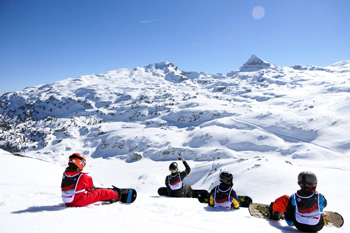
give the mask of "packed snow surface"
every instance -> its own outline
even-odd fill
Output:
[[[284,221],[269,221],[250,217],[247,207],[231,211],[222,211],[216,210],[191,198],[178,198],[158,197],[157,192],[158,187],[164,186],[165,177],[168,173],[169,162],[160,161],[156,162],[148,159],[133,163],[128,163],[119,159],[90,159],[85,170],[93,177],[95,184],[107,187],[113,184],[122,187],[132,187],[137,189],[139,195],[133,204],[123,204],[119,203],[109,204],[97,203],[86,207],[76,208],[65,207],[61,200],[60,185],[62,174],[64,167],[36,159],[14,156],[7,152],[0,150],[0,157],[0,218],[0,232],[36,232],[40,233],[55,232],[105,232],[109,231],[128,232],[199,232],[225,232],[229,229],[235,232],[297,232],[293,227],[289,227]],[[256,202],[269,203],[279,196],[285,194],[291,194],[297,190],[296,177],[301,170],[310,170],[316,173],[319,180],[318,189],[328,200],[327,210],[332,210],[341,213],[345,219],[345,224],[342,228],[324,227],[323,232],[349,232],[346,221],[350,216],[350,212],[347,204],[350,200],[349,195],[349,159],[342,159],[335,161],[311,161],[304,159],[298,159],[291,164],[276,156],[268,158],[258,157],[250,160],[234,161],[229,159],[207,162],[200,162],[188,161],[193,170],[186,181],[195,188],[207,189],[218,183],[218,176],[221,169],[232,172],[234,176],[234,188],[239,195],[249,195]],[[214,166],[217,170],[213,174],[208,174]],[[180,164],[180,169],[185,167]]]

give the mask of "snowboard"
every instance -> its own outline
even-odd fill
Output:
[[[135,189],[131,188],[119,188],[119,194],[118,201],[122,202],[123,203],[132,203],[136,200],[137,196],[137,193]],[[99,187],[95,187],[95,189],[114,189],[112,188],[107,188]],[[116,188],[115,186],[112,187]]]
[[[249,206],[249,212],[251,216],[259,218],[270,219],[270,205],[257,203],[251,203]],[[344,219],[343,218],[339,213],[330,211],[323,211],[322,214],[324,220],[325,226],[333,226],[338,228],[342,227],[344,223]]]
[[[249,207],[250,203],[252,203],[252,199],[248,196],[238,195],[238,200],[240,207],[244,207],[245,208]],[[199,202],[203,203],[207,203],[208,205],[210,198],[210,194],[211,193],[207,192],[207,195],[203,195],[199,197],[198,198]]]
[[[189,198],[193,197],[191,198],[198,198],[203,196],[207,196],[208,195],[208,191],[206,190],[192,190],[192,196]],[[167,187],[160,187],[158,190],[158,195],[163,196],[168,196],[168,194]]]
[[[137,196],[137,193],[135,189],[131,188],[120,188],[120,194],[119,201],[123,203],[132,203],[136,200]]]

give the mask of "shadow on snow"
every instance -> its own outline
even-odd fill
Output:
[[[27,209],[15,211],[11,212],[14,214],[31,213],[36,213],[46,211],[58,211],[62,210],[66,208],[65,204],[62,203],[57,205],[43,206],[36,206],[28,207]]]

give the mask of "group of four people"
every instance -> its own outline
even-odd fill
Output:
[[[288,225],[295,226],[299,231],[313,232],[321,230],[324,225],[322,214],[323,209],[327,206],[327,202],[324,196],[316,191],[317,182],[317,178],[315,174],[311,172],[301,172],[298,176],[298,182],[300,189],[294,194],[290,196],[285,195],[276,199],[270,206],[270,213],[271,219],[278,220],[285,219]],[[86,159],[83,154],[75,153],[69,157],[68,166],[63,174],[61,186],[63,202],[68,206],[78,207],[85,206],[100,201],[116,202],[120,200],[121,194],[121,190],[115,187],[110,189],[96,188],[93,184],[92,178],[82,171],[86,163]],[[225,209],[238,209],[239,205],[238,196],[233,189],[233,177],[231,173],[225,172],[220,173],[220,184],[213,188],[210,193],[209,205],[216,208]],[[175,197],[192,197],[192,189],[190,185],[184,185],[183,181],[190,172],[191,168],[185,160],[181,157],[185,170],[180,172],[176,161],[170,164],[169,169],[171,174],[166,177],[165,182],[168,192],[168,196]]]

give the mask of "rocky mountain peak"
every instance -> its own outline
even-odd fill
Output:
[[[247,71],[263,69],[267,68],[271,68],[272,66],[271,64],[261,59],[255,55],[252,55],[249,59],[239,70],[242,71]]]

